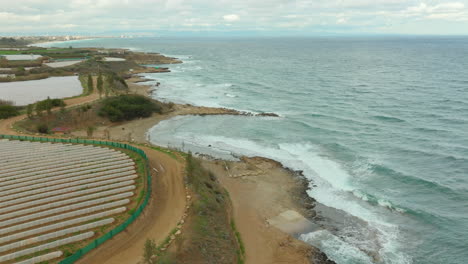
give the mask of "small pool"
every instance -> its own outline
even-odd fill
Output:
[[[0,99],[12,101],[17,105],[25,105],[33,103],[37,101],[43,100],[48,97],[53,98],[60,98],[76,96],[82,94],[82,86],[77,76],[69,76],[65,77],[55,77],[39,80],[15,82],[0,82]]]

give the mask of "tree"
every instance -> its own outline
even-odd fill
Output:
[[[33,104],[28,104],[27,106],[27,110],[26,108],[28,118],[30,118],[30,120],[33,116],[33,111],[34,107]]]
[[[99,116],[107,117],[112,122],[117,122],[127,120],[131,120],[136,118],[145,117],[149,117],[153,112],[161,113],[163,109],[160,103],[152,100],[144,96],[138,95],[119,95],[121,96],[111,97],[104,99],[101,107],[98,112]]]
[[[105,85],[106,93],[109,94],[110,92],[110,91],[114,90],[114,74],[110,74],[106,76],[106,80]]]
[[[45,99],[45,110],[46,110],[48,115],[52,114],[51,113],[51,111],[53,107],[50,97],[47,97],[46,101]]]
[[[97,89],[101,98],[102,95],[103,89],[103,78],[101,73],[100,72],[97,80]]]
[[[7,118],[18,115],[19,113],[18,108],[12,105],[4,105],[0,104],[0,119]]]
[[[88,75],[88,82],[87,84],[88,88],[88,92],[91,93],[92,93],[94,89],[93,80],[91,75]]]
[[[42,117],[42,114],[43,110],[37,103],[35,106],[36,115],[39,117]]]

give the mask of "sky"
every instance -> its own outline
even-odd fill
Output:
[[[64,34],[69,35],[112,35],[125,34],[148,35],[181,34],[221,34],[308,35],[335,34],[339,35],[380,34],[439,35],[468,35],[468,0],[445,1],[441,0],[268,0],[94,0],[0,0],[0,35]]]

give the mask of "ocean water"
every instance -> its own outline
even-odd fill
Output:
[[[180,58],[185,63],[170,66],[172,73],[145,75],[161,83],[153,97],[163,100],[207,106],[219,106],[254,112],[275,112],[281,117],[197,116],[178,117],[161,123],[149,131],[148,135],[153,143],[229,158],[233,155],[261,155],[281,161],[285,166],[302,171],[311,182],[309,194],[322,204],[317,211],[325,217],[316,221],[322,228],[300,236],[302,240],[319,247],[339,264],[370,263],[400,263],[459,264],[468,263],[468,38],[395,37],[355,38],[336,37],[316,38],[205,39],[181,38],[105,39],[70,43],[74,46],[122,47],[140,51],[153,51]]]

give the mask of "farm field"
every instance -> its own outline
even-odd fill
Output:
[[[12,141],[4,139],[0,141],[0,228],[0,263],[40,263],[47,261],[54,263],[70,255],[125,221],[140,202],[135,193],[143,193],[144,186],[141,175],[138,175],[135,161],[125,153],[114,149],[87,145]]]

